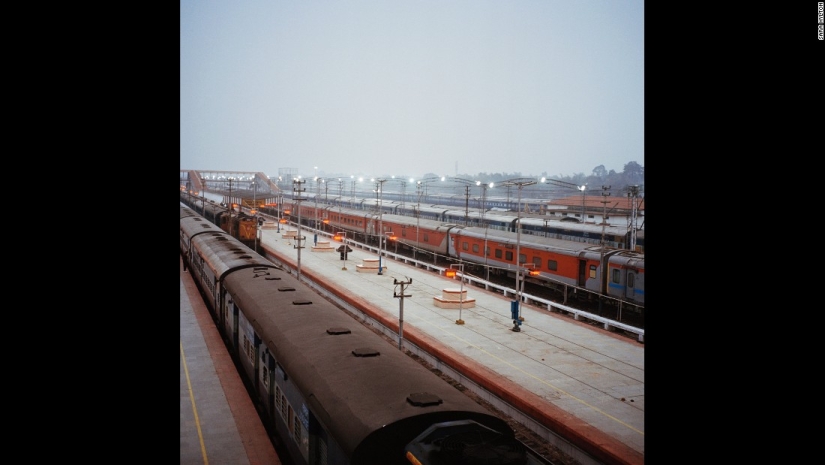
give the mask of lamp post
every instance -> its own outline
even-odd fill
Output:
[[[300,282],[301,258],[301,253],[303,236],[301,234],[301,201],[305,200],[307,199],[301,197],[301,193],[305,189],[301,187],[306,180],[297,179],[293,179],[293,200],[297,203],[298,215],[296,240],[297,244],[293,247],[297,249],[297,268],[296,277]]]
[[[201,187],[202,205],[202,209],[201,214],[205,216],[205,200],[206,186],[206,182],[205,178],[201,178],[201,182],[202,186]]]
[[[413,252],[413,258],[416,258],[417,251],[420,247],[420,205],[422,189],[422,181],[418,181],[416,184],[417,194],[417,201],[416,218],[417,222],[416,233],[416,246]]]
[[[230,235],[234,235],[232,233],[232,214],[233,210],[232,189],[232,181],[234,180],[233,176],[228,178],[229,184],[229,215],[228,230]]]
[[[515,306],[515,316],[519,322],[521,320],[520,309],[522,297],[522,293],[519,280],[521,267],[520,246],[521,229],[520,220],[521,207],[520,206],[522,191],[524,186],[536,184],[538,182],[534,180],[512,180],[503,182],[504,185],[509,186],[513,185],[518,186],[517,218],[516,222],[517,236],[516,259],[516,290],[517,298]],[[517,322],[512,330],[517,332],[520,331]]]
[[[258,251],[258,237],[260,229],[259,228],[257,213],[258,213],[256,197],[257,191],[257,182],[252,180],[251,184],[253,188],[253,198],[252,209],[250,209],[250,214],[254,217],[256,225],[255,250],[256,254]]]
[[[576,184],[571,183],[564,181],[553,179],[547,179],[543,176],[540,181],[542,183],[555,185],[559,186],[578,190],[582,192],[582,202],[581,223],[584,224],[585,222],[585,201],[586,183],[580,186]]]
[[[480,181],[476,181],[476,185],[482,187],[481,208],[481,223],[485,230],[485,235],[484,248],[483,252],[484,256],[486,275],[486,280],[489,281],[489,268],[487,263],[488,259],[488,249],[487,240],[488,226],[484,220],[486,209],[486,192],[487,188],[493,188],[495,183],[484,184]]]
[[[343,264],[342,270],[347,271],[346,262],[347,258],[348,250],[347,251],[348,246],[346,243],[346,231],[339,231],[333,236],[334,240],[342,242],[342,251],[340,252],[342,255],[341,259],[344,261],[344,266]]]
[[[602,297],[606,290],[608,275],[607,277],[608,272],[606,264],[604,260],[605,246],[604,238],[606,221],[606,212],[607,214],[606,206],[608,202],[607,197],[610,196],[609,190],[611,186],[606,186],[602,185],[602,195],[603,199],[601,202],[603,205],[603,213],[601,225],[602,225],[601,243],[600,252],[600,263],[601,271],[600,276],[599,309],[601,313],[602,307]]]
[[[282,199],[282,193],[279,189],[279,191],[277,195],[277,208],[276,212],[277,214],[276,233],[280,234],[281,214],[282,208],[283,210]]]
[[[639,192],[639,185],[630,185],[629,188],[628,196],[632,197],[631,226],[630,250],[634,251],[636,250],[637,230],[636,223],[637,225],[637,216],[638,212],[637,199]]]
[[[384,179],[377,180],[379,188],[378,187],[379,201],[379,232],[378,236],[379,240],[379,268],[377,274],[381,275],[383,274],[382,257],[382,244],[384,240],[383,223],[382,195],[383,189],[383,184],[388,180]]]
[[[447,272],[447,277],[455,277],[456,275],[455,269],[459,270],[461,274],[460,280],[461,278],[459,297],[459,307],[460,315],[458,320],[456,320],[456,324],[461,325],[466,324],[462,318],[463,300],[464,300],[463,291],[464,265],[462,262],[462,264],[451,264],[450,266],[451,270]]]
[[[420,207],[422,194],[425,194],[425,190],[429,183],[433,181],[440,180],[444,181],[444,178],[431,177],[416,181],[417,198],[416,221],[417,219],[416,236],[416,247],[413,252],[413,257],[415,260],[417,251],[420,247]],[[435,253],[434,255],[434,264],[435,262]]]
[[[252,184],[253,190],[253,203],[252,210],[250,213],[254,215],[257,211],[258,206],[257,205],[257,201],[256,197],[257,191],[257,183],[258,182],[254,181],[250,184]]]
[[[317,231],[318,227],[319,218],[318,211],[318,198],[320,194],[320,183],[324,181],[320,177],[315,176],[314,180],[316,185],[316,193],[314,199],[314,216],[315,214],[314,223],[315,228]],[[316,173],[317,175],[317,167],[315,167]]]

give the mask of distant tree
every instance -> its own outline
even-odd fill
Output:
[[[608,173],[604,165],[600,165],[596,167],[595,167],[592,172],[592,176],[602,180],[605,179],[608,174]]]
[[[644,181],[644,168],[635,161],[632,161],[624,165],[623,178],[626,185],[642,184]]]

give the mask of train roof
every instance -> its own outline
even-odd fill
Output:
[[[204,260],[205,264],[210,267],[215,275],[221,280],[228,271],[244,268],[254,268],[258,269],[277,268],[274,264],[240,242],[221,230],[220,234],[215,232],[204,234],[200,234],[192,238],[192,246]]]
[[[183,204],[181,204],[180,213],[180,218],[182,218],[194,216],[200,216],[199,214]]]
[[[417,218],[404,215],[388,214],[383,214],[383,221],[395,224],[400,224],[408,226],[418,226],[422,229],[427,230],[436,230],[442,228],[463,228],[464,226],[451,222],[446,222],[422,218]]]
[[[522,225],[530,225],[538,229],[545,226],[545,220],[548,227],[559,228],[572,231],[583,231],[594,233],[601,233],[602,229],[601,225],[592,224],[569,221],[562,221],[559,219],[535,217],[522,217],[520,221]],[[605,225],[604,229],[606,233],[622,235],[628,233],[628,228],[623,226],[609,225]]]
[[[546,237],[527,234],[521,234],[520,240],[517,234],[510,232],[487,228],[477,227],[465,227],[457,233],[463,236],[478,238],[486,238],[488,241],[511,245],[518,244],[546,250],[563,251],[570,253],[578,253],[584,251],[599,251],[601,246],[586,243]]]
[[[226,234],[222,229],[199,214],[188,216],[183,216],[184,210],[183,208],[181,209],[180,228],[184,236],[190,239],[202,233],[209,233]]]
[[[426,415],[430,424],[463,410],[484,421],[494,421],[487,411],[386,341],[286,272],[271,272],[262,276],[251,270],[240,270],[227,275],[224,284],[242,310],[293,384],[298,388],[316,415],[347,454],[352,456],[360,445],[367,444],[371,433]],[[432,393],[441,403],[437,405],[415,406],[409,401],[423,393]]]

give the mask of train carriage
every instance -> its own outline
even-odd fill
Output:
[[[445,213],[448,209],[443,206],[435,205],[427,205],[407,204],[404,209],[400,210],[401,214],[406,216],[417,217],[421,219],[425,219],[443,222],[445,219]]]
[[[543,236],[572,241],[585,242],[593,244],[601,244],[603,236],[605,245],[617,248],[626,248],[627,228],[623,227],[606,225],[586,224],[539,217],[526,217],[521,219],[523,233],[535,236]]]
[[[608,271],[607,294],[620,299],[632,301],[642,305],[644,304],[644,270],[644,256],[630,251],[620,251],[610,256],[608,260]]]
[[[448,255],[449,234],[452,230],[463,228],[463,226],[444,222],[424,219],[417,219],[399,215],[383,215],[384,230],[392,232],[396,241],[411,250],[418,249],[444,256]]]
[[[411,358],[293,276],[258,255],[234,237],[214,227],[204,227],[205,221],[182,210],[181,230],[186,236],[180,244],[191,244],[186,259],[199,287],[207,296],[207,304],[255,400],[266,423],[274,429],[294,461],[301,464],[380,465],[437,465],[445,463],[496,463],[502,465],[520,465],[546,463],[527,451],[508,424]]]
[[[526,277],[527,281],[564,291],[568,285],[574,286],[640,306],[644,305],[644,278],[643,231],[636,231],[636,251],[625,250],[630,246],[632,232],[622,227],[583,224],[552,219],[537,214],[520,217],[509,212],[483,212],[476,210],[448,210],[438,206],[401,205],[389,204],[388,207],[404,214],[379,214],[375,208],[364,210],[301,201],[299,215],[303,227],[323,229],[328,233],[346,232],[349,239],[377,244],[379,235],[392,233],[397,241],[396,247],[448,257],[464,259],[485,266],[493,274],[513,274],[515,245],[520,239],[522,259],[538,270],[538,275]],[[547,255],[547,240],[560,251],[582,253],[575,273],[567,265],[568,257],[561,260]],[[636,264],[635,268],[619,268],[604,274],[600,260],[614,257],[626,256]],[[480,252],[485,246],[481,237],[485,234],[489,237],[498,233],[504,246],[491,250],[486,257]],[[295,221],[299,219],[298,202],[288,201],[280,206],[284,215]],[[455,238],[447,236],[460,234],[473,238],[466,241],[470,251],[453,244]],[[604,228],[605,253],[601,253],[602,233]],[[515,228],[517,222],[522,226],[520,235]],[[254,248],[254,241],[247,238],[248,245]],[[277,215],[277,209],[271,209],[270,214]],[[619,251],[626,251],[626,255],[615,255]],[[429,214],[439,220],[425,218]],[[383,231],[379,232],[379,226],[383,221]],[[487,227],[479,226],[482,220]],[[238,236],[237,226],[233,235]],[[592,295],[585,294],[589,300]]]
[[[514,274],[516,269],[516,252],[520,257],[520,262],[528,264],[523,269],[539,273],[528,278],[532,282],[547,285],[551,282],[585,288],[595,291],[599,290],[598,278],[599,264],[599,254],[593,252],[592,247],[586,244],[573,243],[547,238],[534,238],[527,242],[523,236],[521,242],[511,234],[502,231],[490,230],[486,231],[482,228],[464,228],[451,235],[450,250],[451,255],[469,262],[495,267],[509,274]]]

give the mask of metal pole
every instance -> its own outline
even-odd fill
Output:
[[[233,211],[232,202],[232,182],[233,178],[231,176],[229,179],[229,222],[228,226],[229,234],[232,235],[232,209]]]
[[[387,180],[378,180],[379,186],[379,237],[378,235],[379,243],[379,268],[377,274],[381,276],[383,271],[382,260],[382,245],[384,237],[383,228],[383,211],[382,206],[383,184]]]
[[[295,200],[297,204],[298,214],[297,229],[297,233],[296,237],[297,243],[295,247],[297,250],[297,269],[296,276],[298,280],[300,280],[301,258],[302,240],[303,238],[301,234],[301,201],[306,199],[301,197],[301,192],[305,191],[301,186],[305,181],[298,179],[293,181],[293,200]]]
[[[420,247],[420,204],[422,189],[421,181],[418,181],[417,186],[417,204],[416,217],[417,221],[416,236],[416,247],[413,251],[413,257],[415,260],[417,251]]]
[[[481,215],[483,227],[485,228],[484,255],[486,275],[486,281],[489,281],[489,276],[488,255],[488,246],[487,242],[488,226],[484,220],[484,216],[486,211],[486,195],[487,185],[482,185],[482,210]],[[492,182],[490,186],[492,188]]]
[[[400,299],[399,322],[399,334],[398,347],[400,351],[402,349],[403,331],[403,306],[405,297],[411,297],[411,295],[404,295],[404,287],[412,283],[412,279],[410,277],[408,281],[401,282],[394,278],[394,283],[396,286],[401,285],[401,293],[399,294],[394,291],[393,297]]]
[[[520,318],[521,294],[519,284],[519,277],[521,269],[520,258],[520,238],[521,234],[520,221],[520,204],[521,198],[522,186],[520,183],[518,187],[517,219],[516,223],[517,235],[516,264],[516,279],[517,301],[517,311],[516,315]]]
[[[611,186],[602,186],[603,206],[602,229],[600,253],[600,262],[601,270],[600,277],[599,310],[600,312],[602,309],[602,305],[603,297],[606,291],[606,283],[608,278],[607,273],[607,267],[604,258],[604,249],[605,247],[604,238],[606,219],[606,206],[608,202],[605,198],[611,194],[606,192]]]
[[[347,269],[346,264],[348,252],[346,238],[347,232],[343,232],[342,242],[344,249],[344,262],[345,262],[342,268],[342,270],[346,271]]]
[[[516,298],[513,331],[517,332],[521,331],[518,324],[524,319],[521,316],[521,307],[522,293],[520,283],[521,270],[522,266],[520,260],[520,241],[521,233],[520,216],[521,210],[520,201],[521,203],[522,190],[525,185],[532,185],[538,182],[534,180],[532,181],[505,181],[505,185],[509,187],[516,184],[518,188],[517,215],[516,226],[517,231],[516,266]]]
[[[465,185],[465,218],[464,216],[465,222],[465,226],[468,226],[468,220],[469,200],[469,189],[470,189],[469,185]]]
[[[451,265],[451,268],[458,267],[460,271],[461,275],[460,279],[461,281],[460,285],[459,302],[459,307],[460,315],[458,320],[456,320],[456,324],[461,325],[465,323],[462,318],[463,302],[464,299],[463,294],[463,286],[464,268],[464,264],[460,264],[456,265]]]

